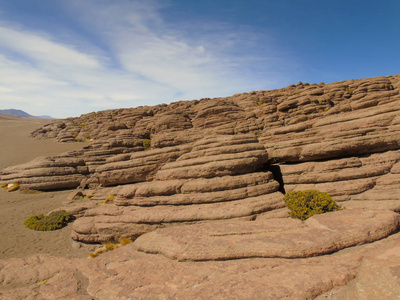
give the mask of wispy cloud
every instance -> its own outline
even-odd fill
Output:
[[[156,1],[119,1],[115,3],[108,1],[63,1],[65,12],[83,30],[70,39],[58,35],[49,28],[29,28],[27,24],[0,23],[0,104],[6,108],[21,108],[32,114],[48,114],[58,117],[75,116],[79,114],[102,109],[154,104],[179,100],[229,95],[238,92],[271,87],[282,81],[282,75],[276,66],[286,64],[278,54],[268,35],[258,33],[250,28],[239,28],[225,23],[203,24],[197,21],[191,22],[183,21],[172,24],[164,20],[160,3]]]
[[[46,65],[58,66],[56,67],[70,66],[88,68],[95,68],[99,67],[99,63],[91,57],[74,49],[69,45],[64,45],[51,41],[51,36],[47,35],[42,36],[38,33],[26,31],[22,31],[10,28],[0,26],[0,47],[4,47],[6,49],[17,53],[31,59],[35,62]]]

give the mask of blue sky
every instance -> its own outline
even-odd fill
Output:
[[[16,108],[34,115],[51,115],[59,118],[75,116],[94,111],[115,108],[140,106],[211,97],[229,96],[236,93],[279,88],[298,82],[332,82],[356,78],[392,75],[400,73],[400,0],[282,0],[246,1],[132,0],[0,0],[0,109]]]

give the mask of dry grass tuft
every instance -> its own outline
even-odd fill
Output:
[[[11,183],[7,185],[7,191],[10,192],[18,190],[20,187],[19,183]]]
[[[120,239],[119,243],[115,243],[110,241],[101,243],[103,246],[95,251],[95,252],[89,254],[89,258],[94,258],[100,255],[101,254],[117,249],[130,243],[132,243],[132,240],[128,238],[124,238],[124,237]]]
[[[107,195],[109,196],[105,199],[104,204],[106,204],[110,202],[113,202],[114,200],[114,195],[113,194],[109,194],[111,195]]]
[[[121,246],[124,246],[128,244],[132,243],[132,240],[128,238],[121,238],[120,241]]]
[[[45,192],[31,189],[20,189],[20,192],[24,194],[40,194]]]

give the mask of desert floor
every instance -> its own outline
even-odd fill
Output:
[[[19,191],[7,192],[0,190],[0,258],[25,257],[38,253],[47,253],[58,256],[77,257],[85,257],[89,253],[85,250],[72,248],[71,231],[71,224],[60,230],[46,232],[34,231],[26,228],[23,223],[28,216],[39,214],[46,214],[50,211],[59,208],[71,191],[50,192],[35,194],[24,194]],[[35,140],[29,136],[32,131],[49,122],[50,120],[22,118],[0,115],[0,170],[9,166],[25,163],[39,156],[46,156],[59,154],[68,151],[82,148],[84,144],[80,143],[71,143],[65,144],[57,143],[53,140]]]

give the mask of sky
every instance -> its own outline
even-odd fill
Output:
[[[300,81],[309,83],[332,82],[351,79],[400,74],[400,1],[396,0],[217,0],[45,0],[0,0],[0,109],[21,109],[33,115],[50,115],[57,118],[73,117],[99,110],[161,104],[184,100],[230,96],[237,93],[281,88]]]

